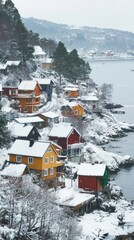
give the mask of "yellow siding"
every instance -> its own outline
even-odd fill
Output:
[[[54,151],[52,147],[49,147],[50,151],[47,151],[42,158],[37,157],[33,157],[33,163],[31,164],[28,163],[28,156],[22,156],[22,163],[28,165],[29,169],[35,170],[42,171],[46,169],[48,169],[48,176],[43,176],[43,171],[42,174],[41,174],[43,178],[47,179],[51,179],[56,177],[56,167],[63,165],[63,163],[61,162],[57,162],[57,155],[55,151]],[[14,155],[10,154],[9,157],[9,161],[14,162],[16,162],[16,155]],[[54,168],[54,174],[51,175],[50,172],[50,168]],[[45,163],[45,159],[47,158],[48,159],[48,163]],[[51,157],[53,157],[53,162],[50,160],[52,160]],[[32,154],[31,152],[31,156],[32,158]],[[21,156],[20,154],[19,156]]]
[[[78,105],[73,107],[72,107],[74,114],[74,115],[79,116],[83,116],[84,114],[84,108],[82,106]]]

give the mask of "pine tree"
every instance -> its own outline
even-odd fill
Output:
[[[7,122],[2,112],[0,112],[0,148],[8,146],[9,142],[10,144],[11,138],[10,133],[7,127]]]
[[[59,43],[53,55],[54,60],[53,63],[53,68],[59,73],[60,77],[60,84],[61,82],[61,76],[64,75],[65,75],[67,66],[67,61],[68,53],[66,49],[66,48],[62,42],[59,42]]]

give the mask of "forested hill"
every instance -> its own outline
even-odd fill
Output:
[[[49,22],[45,20],[41,20],[32,18],[28,18],[26,19],[22,19],[28,29],[33,31],[39,33],[41,37],[51,38],[57,41],[57,42],[62,41],[70,50],[75,48],[78,49],[102,51],[109,49],[116,52],[125,52],[129,50],[133,51],[134,47],[134,33],[123,31],[111,29],[102,29],[94,27],[84,27],[78,28],[71,26]]]
[[[47,48],[46,53],[48,48],[50,52],[51,51],[55,50],[56,46],[57,46],[55,42],[52,40],[47,40],[46,38],[40,39],[39,34],[35,33],[32,31],[27,30],[23,22],[22,21],[19,13],[15,6],[11,0],[6,0],[4,4],[4,0],[0,0],[0,62],[4,61],[5,60],[21,60],[25,61],[32,57],[32,54],[34,50],[33,47],[35,45],[39,45],[43,47],[43,48]]]

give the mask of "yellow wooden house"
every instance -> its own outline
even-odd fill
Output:
[[[11,162],[22,163],[28,165],[29,169],[36,171],[38,175],[44,179],[49,180],[57,178],[59,175],[63,166],[63,162],[59,160],[62,148],[58,145],[49,141],[34,141],[33,139],[29,140],[23,140],[17,139],[9,150],[8,152],[9,156],[9,161]]]
[[[66,98],[71,99],[77,99],[75,98],[79,97],[79,90],[78,86],[72,85],[70,85],[64,88],[64,94]]]
[[[73,101],[74,102],[68,102],[66,105],[62,106],[61,111],[63,116],[74,117],[83,117],[85,113],[84,108],[81,104],[78,103]]]

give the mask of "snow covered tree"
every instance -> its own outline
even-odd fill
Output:
[[[100,100],[102,103],[103,104],[110,102],[111,100],[113,88],[113,85],[112,84],[108,84],[104,83],[104,85],[103,83],[100,89]]]
[[[5,118],[5,117],[1,111],[0,112],[0,148],[8,146],[9,142],[10,144],[11,138],[10,133],[7,127],[7,122]]]

